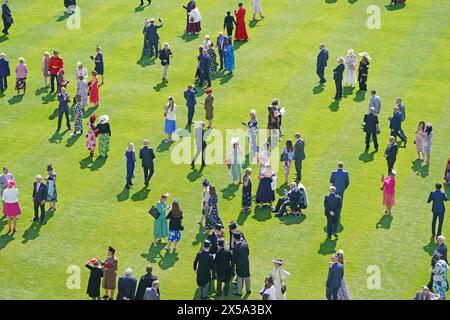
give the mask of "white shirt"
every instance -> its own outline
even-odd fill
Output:
[[[14,188],[9,188],[3,191],[2,200],[6,203],[17,203],[18,201],[18,189]]]
[[[201,16],[198,8],[196,8],[192,10],[189,15],[190,17],[190,21],[188,22],[191,22],[191,18],[193,20],[192,23],[196,23],[200,21],[201,21],[202,17]]]
[[[275,286],[272,285],[270,288],[266,289],[263,288],[261,291],[263,294],[267,294],[268,296],[268,300],[277,300],[276,294],[276,290]]]
[[[173,110],[170,109],[172,108],[168,108],[166,112],[166,118],[167,120],[171,120],[176,121],[176,108],[177,108],[175,104],[173,107]]]

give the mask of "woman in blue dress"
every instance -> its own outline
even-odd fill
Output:
[[[94,71],[96,71],[98,75],[101,75],[102,80],[101,84],[105,83],[104,82],[104,65],[102,52],[100,46],[97,46],[96,50],[96,54],[95,59],[92,55],[91,58],[94,61],[95,65]]]
[[[235,68],[234,48],[232,42],[232,37],[229,37],[227,43],[227,45],[225,49],[225,71],[229,72],[230,76]]]
[[[125,153],[126,163],[126,167],[127,171],[126,176],[126,184],[125,188],[129,189],[132,185],[133,185],[132,180],[134,177],[134,172],[136,159],[135,154],[135,148],[133,143],[129,143],[128,147]]]
[[[216,189],[214,186],[210,185],[209,188],[209,192],[210,196],[208,200],[208,213],[206,214],[205,221],[205,225],[206,229],[205,234],[209,233],[209,230],[213,230],[217,224],[221,224],[223,225],[221,220],[219,216],[218,208],[217,203],[218,205],[218,198],[217,194]]]
[[[275,173],[271,169],[270,163],[266,163],[262,169],[258,178],[259,182],[258,189],[256,195],[256,201],[259,205],[260,208],[262,208],[264,203],[268,203],[272,211],[274,208],[272,204],[275,199],[275,194],[273,186],[276,182],[276,177]]]
[[[48,175],[46,179],[47,183],[47,200],[50,204],[50,206],[49,210],[52,212],[56,211],[55,205],[56,205],[57,200],[56,179],[56,174],[51,164],[50,163],[47,167],[47,169]]]

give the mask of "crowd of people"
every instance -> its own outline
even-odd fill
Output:
[[[305,141],[299,131],[285,141],[279,159],[283,169],[284,195],[276,199],[278,180],[273,164],[271,154],[281,141],[284,134],[280,127],[286,110],[276,98],[268,106],[267,129],[270,133],[267,141],[258,141],[258,118],[255,110],[249,111],[249,121],[242,123],[248,131],[249,161],[256,160],[258,171],[243,167],[245,152],[238,137],[231,139],[229,155],[226,160],[231,184],[242,185],[242,213],[251,213],[254,203],[261,208],[267,205],[277,218],[286,214],[300,216],[309,205],[307,189],[301,182],[303,162],[306,158]],[[206,179],[202,182],[201,215],[197,223],[205,228],[205,240],[193,263],[201,299],[208,299],[213,287],[217,296],[229,295],[232,282],[235,286],[231,293],[242,297],[244,286],[247,294],[251,293],[249,244],[235,221],[230,222],[226,234],[220,214],[217,187]],[[246,7],[240,2],[233,16],[229,10],[224,19],[223,27],[214,43],[207,34],[198,50],[195,83],[188,85],[184,94],[187,110],[187,126],[194,125],[195,110],[199,89],[206,85],[204,103],[205,121],[198,121],[193,134],[195,140],[196,152],[191,163],[193,169],[201,153],[201,167],[208,165],[205,153],[207,136],[213,127],[214,103],[212,80],[218,71],[224,70],[231,75],[235,69],[234,41],[249,41],[246,26]],[[99,106],[99,87],[104,84],[104,65],[101,47],[96,45],[96,56],[90,56],[94,66],[88,83],[88,70],[81,61],[77,63],[74,74],[75,93],[72,101],[68,92],[70,81],[66,77],[63,59],[57,50],[44,52],[41,69],[45,87],[50,86],[50,93],[58,96],[58,132],[65,116],[67,130],[72,131],[69,114],[72,102],[74,118],[72,135],[83,135],[83,115],[90,102],[96,110]],[[129,267],[117,281],[118,262],[113,248],[109,246],[106,259],[92,258],[85,264],[90,272],[87,294],[93,299],[114,299],[117,287],[117,300],[160,300],[159,283],[150,265],[138,283]],[[445,299],[447,287],[447,249],[442,231],[447,198],[440,183],[436,183],[436,190],[430,193],[428,203],[433,203],[432,236],[436,237],[438,246],[433,255],[431,280],[414,299]],[[384,153],[387,164],[387,176],[381,176],[385,214],[390,216],[395,205],[395,185],[397,172],[394,168],[400,144],[405,148],[408,140],[402,127],[407,111],[401,97],[397,97],[389,121],[389,141]],[[175,198],[169,203],[170,193],[164,193],[148,213],[153,217],[153,247],[167,240],[164,250],[175,252],[182,238],[184,217],[179,200]],[[339,57],[333,73],[336,89],[335,100],[343,97],[343,86],[354,87],[357,82],[361,93],[368,90],[368,74],[371,58],[367,52],[361,52],[359,66],[354,49],[349,49],[346,57]],[[338,162],[337,169],[331,172],[329,192],[323,199],[327,238],[337,238],[342,213],[344,194],[350,183],[349,172],[344,169],[344,162]],[[55,171],[49,163],[46,178],[36,175],[32,191],[35,222],[45,223],[46,212],[55,212],[58,200]],[[163,27],[163,19],[145,19],[143,32],[144,36],[143,56],[159,58],[163,67],[162,83],[168,84],[168,69],[173,55],[168,42],[161,47],[158,30]],[[93,158],[98,147],[99,157],[107,158],[110,150],[111,127],[108,114],[98,117],[92,113],[87,124],[86,149]],[[3,213],[7,217],[8,233],[17,233],[17,218],[21,213],[18,188],[13,176],[5,165],[0,176],[0,192],[3,202]],[[341,249],[332,257],[326,282],[326,299],[348,300],[350,296],[344,277],[344,257]],[[277,257],[273,261],[273,270],[265,279],[260,294],[263,300],[286,300],[286,281],[291,274],[284,269],[284,261]],[[372,143],[377,153],[379,147],[377,136],[382,132],[379,117],[381,110],[381,97],[372,89],[368,112],[363,117],[366,153]],[[420,121],[415,132],[414,143],[419,161],[429,165],[433,132],[431,123]],[[171,142],[177,130],[177,107],[174,96],[170,96],[164,107],[164,131],[167,136],[166,142]],[[139,155],[144,177],[144,185],[148,187],[155,170],[154,162],[155,154],[148,140],[144,140]],[[198,34],[202,32],[202,17],[197,2],[191,0],[183,7],[186,12],[186,34]],[[125,188],[132,188],[137,157],[134,144],[130,142],[125,151],[126,169]],[[321,87],[326,83],[326,69],[330,54],[324,44],[320,44],[317,57],[316,70]],[[15,68],[17,93],[26,94],[26,82],[29,70],[22,56]],[[10,65],[3,52],[0,57],[0,83],[2,93],[7,89],[7,79],[10,75]],[[2,8],[5,36],[13,21],[11,11],[6,0]],[[263,19],[261,0],[252,0],[253,21],[257,14]],[[64,1],[67,10],[73,13],[75,1]],[[252,175],[256,175],[257,187],[254,195]],[[295,181],[290,180],[292,163],[295,170]],[[448,184],[450,159],[444,177]],[[106,292],[100,295],[100,285]]]

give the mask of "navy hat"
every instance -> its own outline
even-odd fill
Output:
[[[203,186],[209,186],[210,184],[208,180],[206,178],[202,183]]]
[[[222,224],[218,223],[215,225],[215,230],[222,230],[223,228]]]
[[[229,227],[228,225],[229,229],[236,229],[238,226],[236,222],[232,221],[229,225]]]

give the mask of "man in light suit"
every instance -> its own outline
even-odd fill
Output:
[[[118,291],[117,300],[134,300],[135,298],[136,287],[137,281],[135,277],[133,277],[132,273],[132,269],[128,268],[125,271],[125,275],[121,277],[119,277],[118,282]]]
[[[196,146],[196,152],[191,163],[191,166],[194,170],[195,166],[195,162],[198,160],[197,159],[201,152],[202,158],[202,167],[206,166],[205,154],[206,144],[206,135],[205,124],[203,121],[199,121],[198,125],[195,130],[194,133],[195,140]]]
[[[296,175],[296,179],[297,181],[301,181],[302,175],[302,161],[306,158],[305,153],[305,142],[303,138],[302,140],[300,133],[296,133],[294,136],[296,140],[294,147],[294,155],[293,159],[295,162]]]
[[[187,89],[184,93],[184,97],[186,101],[186,105],[188,109],[188,114],[187,127],[192,125],[193,124],[192,120],[195,112],[195,106],[197,102],[196,99],[196,95],[199,91],[192,85],[188,85]]]
[[[375,90],[372,90],[371,93],[371,97],[369,103],[369,110],[373,107],[377,115],[380,113],[381,109],[381,100],[379,96],[377,95]]]
[[[396,142],[395,141],[395,137],[393,136],[392,135],[389,139],[389,143],[385,151],[385,155],[384,153],[386,159],[388,168],[388,172],[390,172],[393,170],[395,162],[396,162],[396,158],[398,151],[398,146]]]
[[[317,56],[317,61],[316,66],[317,68],[316,72],[319,77],[320,81],[321,82],[318,83],[323,84],[327,81],[324,76],[325,72],[325,67],[327,66],[327,62],[329,58],[329,55],[327,49],[326,50],[324,43],[320,44],[319,49],[320,50]]]
[[[33,184],[33,191],[32,196],[34,207],[34,213],[35,213],[33,221],[38,221],[39,219],[39,208],[41,212],[40,221],[41,225],[42,224],[44,223],[45,215],[45,205],[47,198],[47,186],[43,183],[42,182],[42,177],[43,176],[37,175]]]
[[[13,180],[13,176],[9,171],[9,170],[5,165],[3,168],[3,172],[0,176],[0,196],[3,195],[4,190],[6,189],[8,184],[8,180]]]
[[[140,150],[140,154],[139,156],[142,161],[142,165],[144,173],[144,179],[146,188],[147,187],[149,186],[149,183],[154,173],[154,165],[153,160],[155,159],[155,155],[153,149],[149,147],[149,142],[147,139],[143,141],[144,147]]]
[[[349,184],[349,175],[348,171],[344,170],[344,163],[339,161],[338,165],[338,169],[333,171],[330,178],[330,182],[336,189],[336,194],[340,196],[343,200],[345,190],[348,188]]]
[[[373,137],[372,138],[376,152],[378,150],[377,131],[379,131],[379,126],[378,128],[379,123],[375,108],[374,107],[370,107],[369,113],[365,115],[363,120],[365,124],[364,125],[364,130],[366,134],[365,141],[366,146],[366,150],[369,150],[370,144],[370,137]]]
[[[433,216],[432,223],[432,234],[433,238],[436,234],[435,229],[437,218],[439,222],[437,233],[437,237],[441,235],[445,212],[445,204],[444,202],[448,200],[445,192],[441,192],[442,184],[438,182],[435,186],[436,190],[430,193],[428,198],[427,203],[433,202],[432,209]]]
[[[336,187],[332,186],[329,189],[331,194],[325,196],[324,203],[325,215],[327,219],[327,235],[330,239],[332,234],[337,240],[338,236],[337,234],[342,204],[342,198],[336,194]]]
[[[157,280],[155,280],[150,288],[147,288],[144,295],[144,299],[142,300],[161,300],[159,290],[160,286],[160,282]]]
[[[336,93],[334,99],[337,100],[342,98],[342,86],[343,74],[345,69],[344,62],[344,58],[342,57],[337,58],[338,66],[333,70],[334,76],[333,74],[333,78],[335,82],[336,89]]]
[[[220,66],[219,70],[223,70],[224,66],[225,58],[225,49],[227,45],[227,39],[224,37],[223,32],[219,32],[218,37],[216,43],[219,55],[220,65]]]
[[[344,277],[344,266],[338,262],[338,258],[335,256],[333,256],[331,266],[329,267],[328,276],[326,282],[326,296],[327,300],[337,300],[338,292],[341,286],[343,275]]]

